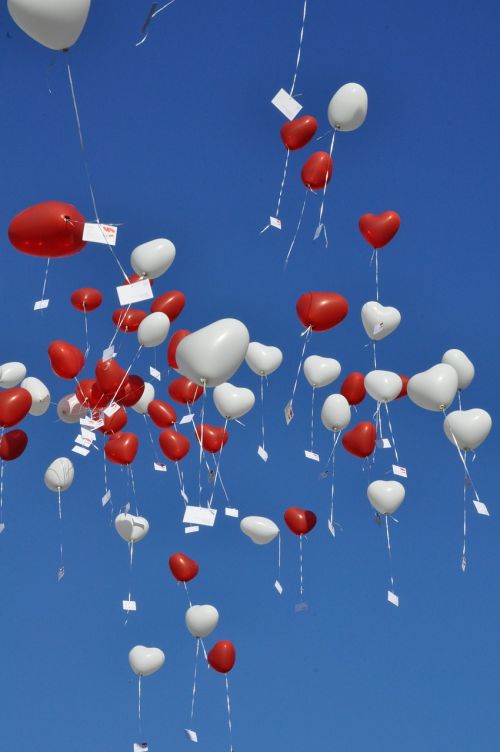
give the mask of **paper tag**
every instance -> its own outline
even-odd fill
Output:
[[[331,519],[328,519],[328,527],[329,531],[334,538],[336,534],[334,524],[332,523]]]
[[[305,602],[301,602],[296,604],[294,608],[296,614],[297,613],[302,612],[308,610],[308,604]]]
[[[399,597],[393,592],[389,590],[387,593],[387,600],[392,604],[397,607],[399,607]]]
[[[124,306],[139,302],[153,298],[153,294],[150,281],[146,279],[126,285],[116,287],[120,305]]]
[[[379,448],[390,448],[391,446],[390,440],[387,438],[376,439],[376,446]]]
[[[89,450],[79,445],[75,445],[72,449],[73,452],[79,454],[83,456],[87,456],[89,454]],[[81,437],[77,437],[77,439],[79,438]]]
[[[115,352],[113,344],[103,351],[102,357],[102,361],[104,362],[111,359],[115,357]]]
[[[209,469],[207,474],[207,478],[209,483],[214,483],[216,475],[216,470],[214,469]]]
[[[189,423],[189,422],[193,421],[194,417],[194,414],[190,413],[186,414],[188,415],[183,416],[179,422],[180,425]]]
[[[36,310],[40,310],[45,309],[49,306],[50,299],[41,299],[43,300],[35,301],[33,309]]]
[[[87,439],[80,435],[77,435],[75,439],[75,443],[81,446],[85,447],[89,447],[89,446],[91,442]]]
[[[392,464],[392,470],[394,475],[399,476],[406,478],[407,478],[407,472],[406,468]]]
[[[197,525],[193,525],[185,528],[185,532],[186,534],[198,532],[199,530],[199,526]]]
[[[149,752],[148,748],[148,744],[145,742],[141,742],[143,743],[134,743],[133,748],[133,752]]]
[[[384,326],[383,322],[378,322],[375,326],[373,330],[373,335],[375,335],[382,331]]]
[[[472,499],[477,512],[481,515],[489,516],[489,512],[487,508],[486,504],[476,499]]]
[[[189,729],[185,729],[185,734],[188,739],[193,742],[198,742],[198,740],[197,733],[194,731]]]
[[[330,472],[328,469],[325,469],[320,473],[319,478],[319,479],[323,480],[329,476]]]
[[[58,581],[62,580],[65,574],[64,566],[63,566],[58,569]]]
[[[193,506],[188,505],[185,509],[183,520],[184,523],[191,523],[197,525],[203,525],[213,527],[217,513],[217,509],[212,509],[207,507]]]
[[[294,98],[283,89],[280,89],[271,101],[272,104],[284,115],[291,121],[295,118],[302,108],[302,105],[297,102]]]
[[[80,425],[86,427],[90,428],[91,430],[95,430],[103,425],[104,425],[104,421],[100,420],[94,420],[90,418],[85,417],[80,419]]]
[[[135,601],[131,600],[123,600],[122,603],[122,607],[124,611],[135,611],[137,610],[137,606]]]
[[[0,534],[4,532],[5,528],[5,524],[4,523],[0,523]]]
[[[103,507],[110,501],[111,497],[111,491],[109,490],[103,495],[102,500],[102,505]]]
[[[313,239],[313,241],[318,239],[324,229],[325,225],[323,223],[319,223],[317,227],[314,234]]]
[[[154,462],[154,470],[160,472],[167,472],[167,468],[165,464],[161,463]]]
[[[93,442],[97,439],[94,433],[83,427],[81,427],[80,431],[82,438],[91,442]]]
[[[85,223],[82,237],[83,241],[101,243],[113,246],[116,246],[117,234],[118,229],[116,226],[93,223]]]
[[[306,458],[319,462],[320,460],[319,454],[315,453],[311,451],[305,450],[304,453]]]
[[[274,586],[277,591],[280,595],[283,593],[283,588],[281,584],[277,579],[274,584]]]
[[[151,366],[150,365],[149,372],[151,376],[159,381],[161,380],[161,375],[160,371],[155,368]]]
[[[284,409],[285,420],[287,425],[289,425],[289,424],[293,418],[294,414],[293,409],[293,402],[291,399],[287,404]]]
[[[189,500],[187,495],[184,489],[182,488],[180,492],[182,497],[187,504]]]
[[[117,403],[113,403],[107,407],[103,412],[107,417],[111,417],[114,414],[120,409],[120,405],[117,404]]]
[[[275,228],[281,230],[282,226],[281,220],[278,218],[271,216],[270,217],[270,226]]]
[[[228,516],[236,518],[240,517],[239,516],[239,510],[236,508],[226,507],[225,510],[225,515]]]
[[[260,458],[265,462],[267,462],[268,458],[268,453],[263,446],[259,446],[257,452]]]

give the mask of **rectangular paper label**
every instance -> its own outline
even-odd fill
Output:
[[[5,525],[4,523],[0,523],[0,535],[5,529]]]
[[[133,752],[149,752],[148,748],[148,744],[145,742],[141,742],[143,743],[134,743],[133,748]]]
[[[185,529],[185,533],[187,534],[194,533],[199,531],[199,526],[197,525],[190,525],[192,526],[187,526]]]
[[[304,454],[306,458],[319,462],[320,460],[320,455],[316,453],[311,451],[305,450]]]
[[[375,335],[382,331],[384,326],[383,322],[380,322],[376,324],[373,330],[373,335]]]
[[[103,412],[108,417],[110,417],[120,409],[120,404],[119,406],[117,403],[113,403],[107,407]]]
[[[329,520],[328,518],[328,527],[329,531],[334,538],[335,536],[335,528],[333,523],[330,518]]]
[[[185,509],[183,520],[185,524],[203,525],[212,527],[214,525],[217,512],[217,510],[206,507],[194,506],[187,505]]]
[[[281,220],[278,218],[271,216],[270,217],[270,225],[275,228],[281,230],[282,226]]]
[[[179,422],[180,425],[186,424],[194,420],[194,415],[191,413],[186,414],[188,415],[183,416]]]
[[[265,462],[267,462],[268,458],[268,452],[261,446],[259,446],[257,452],[260,458]]]
[[[394,475],[399,476],[406,478],[407,478],[407,472],[406,468],[392,464],[392,470]]]
[[[281,88],[271,101],[274,106],[286,117],[291,121],[295,118],[302,108],[302,105],[297,102],[294,98],[283,89]]]
[[[387,593],[387,600],[392,604],[397,607],[399,606],[399,598],[396,594],[389,590]]]
[[[283,588],[281,584],[277,579],[274,584],[274,586],[277,591],[280,595],[283,593]]]
[[[136,602],[132,600],[123,600],[122,603],[122,607],[124,611],[136,611],[137,609]]]
[[[34,310],[40,310],[45,309],[48,307],[50,299],[41,299],[43,300],[36,301],[34,304]]]
[[[193,742],[198,742],[198,740],[197,733],[194,731],[189,729],[185,729],[185,734],[188,739]]]
[[[118,229],[116,226],[93,223],[85,223],[82,238],[84,241],[100,243],[113,246],[116,246],[117,234]]]
[[[293,409],[293,403],[291,399],[287,404],[284,409],[285,420],[287,425],[289,425],[289,424],[293,418],[294,414]]]
[[[112,345],[111,345],[103,351],[102,360],[104,362],[111,359],[115,356],[114,346]]]
[[[80,425],[91,429],[94,430],[102,425],[103,425],[103,421],[95,421],[89,418],[80,418]]]
[[[83,437],[79,434],[75,439],[75,443],[79,445],[87,448],[89,447],[91,442],[87,439]]]
[[[148,279],[144,279],[137,282],[116,287],[120,305],[124,306],[139,302],[153,298],[153,294],[150,282]]]
[[[102,500],[102,505],[103,507],[110,501],[111,497],[111,491],[109,490],[103,495]]]
[[[240,517],[239,516],[239,510],[236,508],[226,507],[225,510],[225,515],[228,516],[236,518]]]
[[[161,380],[161,375],[160,371],[155,368],[151,366],[150,365],[149,372],[151,376],[159,381]]]
[[[165,464],[154,462],[154,470],[160,472],[167,472],[167,468]]]
[[[83,427],[81,427],[80,431],[82,438],[91,442],[95,441],[96,437],[94,433]]]
[[[487,508],[486,504],[476,499],[472,499],[477,512],[481,515],[489,516],[489,512]]]
[[[75,453],[77,453],[83,456],[87,456],[89,454],[89,450],[79,445],[75,445],[72,450]]]
[[[390,448],[391,446],[390,440],[387,438],[376,439],[376,446],[379,448]]]
[[[296,613],[302,612],[308,610],[308,604],[305,602],[300,602],[295,605],[294,609]]]

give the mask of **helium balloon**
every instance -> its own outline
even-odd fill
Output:
[[[376,428],[373,423],[366,421],[357,424],[354,428],[344,434],[342,438],[342,444],[346,450],[355,456],[362,458],[369,456],[375,448],[376,442]]]
[[[168,365],[173,368],[177,370],[178,366],[176,359],[176,350],[179,343],[186,336],[191,333],[189,330],[178,330],[172,337],[169,343],[167,353],[167,357]]]
[[[167,428],[171,426],[176,422],[177,418],[174,408],[164,401],[155,399],[150,401],[147,407],[147,411],[151,419],[155,425],[161,428]]]
[[[121,432],[127,423],[128,417],[126,412],[122,406],[111,415],[107,415],[104,411],[102,414],[102,419],[105,423],[98,430],[105,435],[108,436]]]
[[[0,438],[0,459],[4,461],[11,461],[17,459],[24,451],[28,443],[28,436],[22,429],[15,429],[3,434]]]
[[[68,394],[60,399],[57,406],[57,414],[60,420],[67,424],[77,423],[87,415],[87,408],[80,403],[76,395],[77,394]]]
[[[169,240],[164,238],[160,238],[142,244],[136,247],[132,252],[130,259],[131,265],[135,272],[143,278],[154,279],[165,273],[169,268],[175,259],[176,251],[174,244]]]
[[[324,426],[329,430],[336,432],[343,430],[349,424],[351,417],[351,412],[349,403],[343,395],[339,394],[332,394],[326,398],[321,411],[321,419]]]
[[[190,443],[188,438],[182,434],[172,429],[168,428],[160,432],[159,441],[161,449],[167,458],[176,462],[184,458],[189,451],[190,447]]]
[[[174,578],[180,582],[187,582],[193,579],[198,574],[199,566],[197,562],[186,555],[179,552],[171,555],[169,559],[169,566]]]
[[[161,649],[154,647],[146,647],[141,645],[137,645],[129,651],[128,659],[130,667],[136,675],[143,677],[151,675],[161,669],[165,662],[165,654]]]
[[[281,364],[283,359],[282,351],[278,347],[264,345],[258,342],[250,342],[246,353],[245,360],[250,369],[259,376],[267,376],[277,370]]]
[[[395,211],[387,211],[378,215],[368,214],[364,214],[359,220],[358,224],[360,231],[364,238],[371,247],[377,249],[382,248],[391,241],[398,231],[400,226],[400,217]]]
[[[341,364],[335,359],[315,355],[311,355],[305,359],[303,366],[304,374],[309,384],[314,388],[318,388],[323,387],[331,383],[338,378],[341,372]]]
[[[229,438],[229,433],[222,427],[213,426],[206,424],[201,424],[195,427],[196,434],[204,450],[208,451],[210,453],[216,453],[222,450]]]
[[[367,115],[368,101],[366,90],[360,85],[356,83],[347,83],[337,90],[330,101],[328,108],[328,119],[330,124],[334,129],[342,131],[352,131],[360,127],[363,123]]]
[[[378,402],[386,403],[396,399],[399,395],[403,387],[402,379],[398,374],[389,371],[373,370],[368,373],[365,377],[365,388],[367,392],[372,398]]]
[[[145,382],[143,392],[139,400],[130,407],[136,412],[142,415],[146,414],[148,411],[148,407],[149,403],[153,401],[155,396],[155,390],[153,385],[149,382]]]
[[[0,426],[6,428],[12,427],[21,421],[28,413],[31,408],[32,402],[32,397],[29,391],[21,387],[16,387],[0,392]]]
[[[184,308],[186,301],[184,294],[180,291],[169,291],[157,297],[152,303],[150,309],[152,313],[157,312],[161,312],[168,316],[171,323],[177,318]]]
[[[183,377],[181,377],[171,382],[168,386],[168,391],[171,398],[175,401],[182,404],[190,404],[198,400],[202,396],[204,389],[198,384]]]
[[[14,387],[21,383],[22,380],[26,377],[27,371],[25,365],[19,362],[9,362],[0,366],[0,388],[5,389]]]
[[[144,347],[156,347],[164,342],[168,335],[170,324],[169,318],[163,313],[158,312],[147,315],[140,324],[137,331],[137,335],[139,344]]]
[[[395,513],[402,503],[405,497],[405,488],[399,481],[387,481],[379,480],[370,483],[367,489],[367,496],[373,508],[381,515],[391,515]]]
[[[240,523],[240,528],[243,533],[252,540],[252,542],[258,545],[264,545],[269,543],[276,538],[279,533],[279,527],[270,519],[259,516],[249,516],[242,519]]]
[[[185,615],[186,626],[189,632],[195,637],[199,639],[205,638],[213,632],[217,626],[219,619],[219,614],[216,608],[211,605],[193,605],[188,608]]]
[[[468,387],[474,378],[475,373],[475,369],[473,364],[467,356],[461,350],[455,349],[445,351],[441,362],[450,365],[456,370],[458,378],[458,389],[462,390]]]
[[[62,340],[56,340],[51,343],[48,348],[48,354],[52,370],[60,377],[66,379],[74,379],[85,365],[85,357],[80,349]]]
[[[71,294],[71,304],[79,311],[86,313],[96,310],[102,303],[103,298],[101,293],[98,289],[92,288],[79,288]]]
[[[492,425],[492,419],[488,412],[482,409],[474,409],[454,411],[446,415],[443,426],[445,434],[452,444],[456,443],[461,450],[468,451],[473,451],[481,445],[490,433]]]
[[[325,331],[339,324],[347,315],[349,309],[347,300],[342,296],[336,293],[309,292],[304,294],[297,300],[296,307],[297,315],[302,323],[306,328],[310,328],[314,331]]]
[[[241,417],[251,410],[255,403],[255,397],[253,393],[250,389],[237,387],[227,382],[216,387],[213,392],[213,397],[214,403],[221,416],[227,419],[237,419]]]
[[[120,513],[115,519],[115,528],[121,538],[130,543],[135,543],[141,541],[147,534],[149,530],[149,523],[144,517],[136,516],[126,513]]]
[[[95,379],[84,379],[79,382],[75,391],[75,396],[82,406],[92,409],[99,407],[104,408],[107,402],[106,396]]]
[[[95,367],[95,372],[97,383],[104,394],[113,396],[123,383],[127,376],[126,372],[113,357],[106,360],[99,359]]]
[[[132,407],[138,403],[142,396],[145,390],[145,383],[141,377],[132,373],[131,375],[127,376],[115,399],[116,402],[119,403],[125,407]]]
[[[27,390],[31,394],[32,400],[32,404],[28,414],[35,416],[40,416],[46,413],[50,406],[50,402],[51,396],[49,391],[45,384],[40,380],[34,377],[26,377],[21,383],[21,387]]]
[[[301,173],[301,179],[305,186],[311,190],[318,190],[323,189],[330,182],[333,171],[333,162],[330,156],[327,152],[319,151],[311,155],[304,164]]]
[[[45,202],[26,209],[14,217],[9,226],[8,233],[11,244],[18,250],[29,255],[52,258],[72,255],[83,249],[86,244],[82,237],[85,219],[74,206],[60,202]]]
[[[400,374],[400,376],[402,383],[402,388],[396,399],[399,399],[403,397],[407,396],[407,385],[410,377]]]
[[[341,393],[348,401],[350,405],[358,405],[363,401],[366,395],[366,390],[364,384],[364,374],[357,372],[352,372],[345,378],[341,388]]]
[[[121,308],[114,311],[112,315],[112,319],[116,327],[125,333],[129,333],[137,331],[142,321],[146,318],[147,314],[146,312],[138,309],[128,308]]]
[[[139,445],[138,438],[134,433],[128,432],[123,433],[119,432],[110,436],[104,447],[106,458],[113,463],[123,465],[128,465],[132,463],[137,453]]]
[[[295,507],[290,507],[285,511],[284,518],[285,522],[290,530],[296,535],[300,536],[308,533],[315,527],[317,520],[316,515],[311,511],[302,509]]]
[[[221,640],[216,643],[208,653],[207,658],[209,665],[219,673],[228,673],[234,666],[236,658],[236,652],[232,643],[227,640]]]
[[[52,462],[47,469],[44,476],[44,482],[48,489],[54,492],[62,492],[68,490],[72,483],[74,478],[74,466],[70,459],[64,457],[60,457]]]
[[[458,375],[456,369],[447,364],[438,364],[425,371],[412,376],[408,382],[407,387],[407,392],[410,400],[422,408],[433,411],[441,411],[449,406],[455,398],[458,387]]]
[[[364,304],[361,310],[361,318],[366,333],[371,340],[376,341],[380,341],[396,330],[401,321],[401,314],[396,308],[392,307],[384,306],[375,301],[371,301]]]
[[[175,355],[179,371],[187,378],[203,386],[214,387],[229,380],[244,360],[249,344],[249,334],[245,324],[235,319],[227,318],[215,322],[188,335],[178,344]]]
[[[83,30],[88,16],[91,0],[8,0],[7,7],[11,16],[17,25],[30,37],[42,45],[56,51],[66,51],[75,44]]]
[[[285,124],[281,129],[280,134],[282,140],[287,149],[291,151],[297,150],[302,148],[309,143],[316,133],[318,126],[317,120],[312,116],[306,115]]]

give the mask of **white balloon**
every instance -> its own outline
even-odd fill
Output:
[[[115,528],[121,538],[130,543],[135,543],[141,541],[147,534],[149,530],[149,523],[144,517],[136,516],[126,513],[119,513],[115,519]]]
[[[369,484],[367,491],[368,498],[373,508],[380,514],[384,515],[386,514],[391,515],[395,513],[402,503],[405,497],[405,488],[399,481],[388,481],[378,480]]]
[[[185,619],[187,628],[194,637],[204,639],[215,630],[219,620],[219,614],[216,608],[211,605],[194,605],[186,610]]]
[[[155,347],[163,343],[167,337],[170,327],[170,321],[168,316],[162,312],[153,312],[144,318],[141,322],[138,328],[137,333],[139,344],[145,347]]]
[[[59,419],[66,423],[71,424],[79,422],[80,418],[84,418],[87,413],[87,409],[79,402],[74,393],[65,396],[60,399],[57,406],[57,412]]]
[[[312,387],[317,388],[323,387],[331,383],[338,378],[341,372],[341,365],[336,359],[315,355],[311,355],[306,358],[303,365],[304,374],[307,380]]]
[[[216,408],[223,417],[229,419],[236,419],[243,416],[252,409],[255,403],[255,395],[250,389],[237,387],[227,382],[216,386],[213,393],[213,398]]]
[[[35,416],[41,416],[49,409],[51,396],[49,391],[45,384],[40,380],[34,377],[26,377],[21,383],[21,387],[27,390],[32,395],[32,405],[28,413]]]
[[[407,386],[407,392],[410,399],[419,406],[425,409],[433,411],[440,411],[448,407],[454,400],[458,387],[458,376],[456,370],[451,366],[447,364],[438,364],[423,372],[416,374],[409,379]]]
[[[468,387],[474,378],[475,373],[475,369],[473,364],[464,352],[457,349],[450,349],[444,353],[441,362],[450,365],[457,371],[458,379],[458,389],[462,390]]]
[[[399,325],[401,321],[401,314],[396,308],[388,306],[384,306],[375,301],[369,301],[362,306],[361,313],[362,323],[369,338],[375,341],[379,341],[391,334]]]
[[[488,412],[482,409],[478,408],[460,411],[453,411],[445,418],[443,427],[447,437],[455,446],[455,439],[460,449],[465,450],[474,450],[480,446],[490,433],[492,425],[492,419]]]
[[[367,392],[372,398],[378,402],[382,402],[386,403],[392,401],[400,394],[403,385],[401,377],[397,374],[393,372],[380,370],[373,370],[366,375],[364,381],[365,388]]]
[[[36,41],[50,49],[61,51],[70,48],[78,39],[85,25],[89,11],[91,0],[8,0],[7,5],[10,14],[14,21],[25,33]]]
[[[161,669],[165,661],[165,654],[161,649],[154,647],[146,647],[141,645],[137,645],[129,651],[128,658],[130,666],[136,675],[142,677],[150,675]]]
[[[133,410],[138,413],[143,415],[147,413],[149,403],[155,399],[155,389],[153,385],[149,382],[145,382],[143,394],[142,393],[141,397],[135,404],[131,406]]]
[[[205,387],[214,387],[229,380],[244,360],[249,344],[249,334],[245,325],[236,319],[228,318],[219,320],[186,336],[179,344],[176,350],[176,358],[179,372],[188,379]]]
[[[247,364],[252,371],[260,376],[269,375],[279,368],[283,359],[283,355],[281,350],[274,346],[267,346],[257,342],[251,342],[249,343],[245,359]]]
[[[366,118],[368,106],[368,99],[366,90],[360,84],[354,83],[347,83],[337,90],[330,101],[328,108],[328,119],[331,126],[337,130],[346,131],[351,131],[360,127]]]
[[[276,538],[279,533],[279,527],[270,519],[259,516],[249,516],[242,519],[240,523],[240,530],[253,541],[256,545],[264,545],[269,543]]]
[[[74,466],[70,459],[63,457],[59,457],[50,464],[45,473],[44,478],[45,483],[48,489],[54,492],[68,490],[72,483],[74,478]]]
[[[351,417],[351,411],[349,403],[343,395],[339,394],[333,394],[328,396],[323,404],[321,411],[321,419],[324,426],[328,429],[336,432],[340,431],[349,424]]]
[[[16,387],[26,377],[27,371],[26,367],[21,362],[9,362],[0,366],[0,388],[6,389]]]
[[[167,271],[175,259],[176,251],[174,244],[169,240],[164,238],[160,238],[142,244],[136,247],[131,253],[130,260],[132,267],[136,273],[145,278],[151,279],[155,279]]]

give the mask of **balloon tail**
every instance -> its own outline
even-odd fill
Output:
[[[333,536],[334,534],[334,506],[335,484],[335,464],[336,448],[341,435],[341,431],[335,433],[332,452],[331,455],[332,464],[331,481],[331,492],[330,515],[330,523]]]
[[[303,537],[302,533],[299,537],[299,568],[300,590],[300,594],[303,598],[304,587],[303,566]]]
[[[60,537],[60,560],[58,574],[58,581],[60,581],[64,576],[65,571],[64,567],[63,544],[63,538],[62,515],[61,490],[59,486],[57,490],[58,494],[58,511],[59,515]]]
[[[3,460],[0,463],[0,524],[3,524],[3,505],[4,483],[4,476],[5,464]],[[3,434],[4,428],[3,430],[3,426],[0,433],[0,439]]]
[[[373,358],[374,368],[376,371],[377,367],[376,348],[376,344],[375,340],[372,340]]]
[[[139,729],[141,729],[141,681],[142,677],[140,676],[139,675],[138,682],[138,713]]]
[[[467,519],[466,497],[468,482],[467,475],[464,475],[463,507],[463,545],[461,561],[461,568],[462,572],[465,572],[467,564],[466,551]]]
[[[230,698],[229,687],[229,683],[227,673],[225,676],[226,698],[227,705],[228,723],[229,734],[230,748],[230,752],[233,752],[232,739],[232,728],[231,711]]]
[[[459,389],[457,393],[459,406],[459,410],[462,411],[461,391],[460,389]]]
[[[219,471],[222,454],[223,448],[224,445],[221,445],[218,455],[216,466],[216,470],[212,490],[210,498],[208,503],[208,507],[211,508],[214,496],[216,484],[219,477]],[[226,430],[228,422],[228,418],[225,418],[224,431]]]
[[[293,97],[298,73],[301,59],[302,46],[304,37],[305,25],[307,10],[307,0],[304,0],[301,29],[300,31],[299,42],[295,68],[292,84],[289,95]]]
[[[399,465],[399,461],[397,449],[392,427],[389,410],[387,402],[384,403],[387,416],[389,430],[391,438],[392,445],[394,450],[394,454],[397,466]]]
[[[194,674],[192,694],[191,713],[190,718],[192,722],[194,715],[195,700],[196,690],[197,672],[199,651],[200,644],[200,640],[201,639],[197,638],[196,643],[196,652],[195,659]]]
[[[323,221],[323,217],[326,193],[329,179],[331,177],[329,172],[327,171],[325,178],[325,183],[323,189],[322,201],[321,202],[319,214],[318,224],[315,232],[314,239],[318,239],[322,231],[324,232],[325,240],[325,247],[328,247],[328,240],[326,231],[326,227]],[[333,150],[335,139],[336,130],[334,128],[330,144],[329,155],[331,159]]]
[[[85,304],[84,305],[84,320],[85,342],[85,356],[84,354],[85,360],[86,360],[90,351],[89,339],[88,332],[88,325],[87,314]]]
[[[394,578],[393,573],[392,552],[390,538],[389,526],[388,515],[385,515],[386,535],[388,553],[389,563],[389,570],[391,590],[394,594]]]
[[[265,449],[265,430],[264,407],[264,375],[261,375],[260,391],[261,409],[261,426],[262,444],[262,448]]]
[[[292,391],[292,396],[290,402],[292,405],[298,383],[298,381],[304,358],[308,342],[311,334],[312,328],[310,325],[302,334],[305,334],[304,344],[303,345],[298,367],[297,372],[293,386]]]
[[[278,575],[277,579],[279,583],[281,580],[281,535],[282,534],[278,533]]]
[[[304,200],[295,232],[284,263],[284,269],[286,270],[288,262],[295,244],[300,228],[302,220],[306,205],[309,189],[307,187]]]

